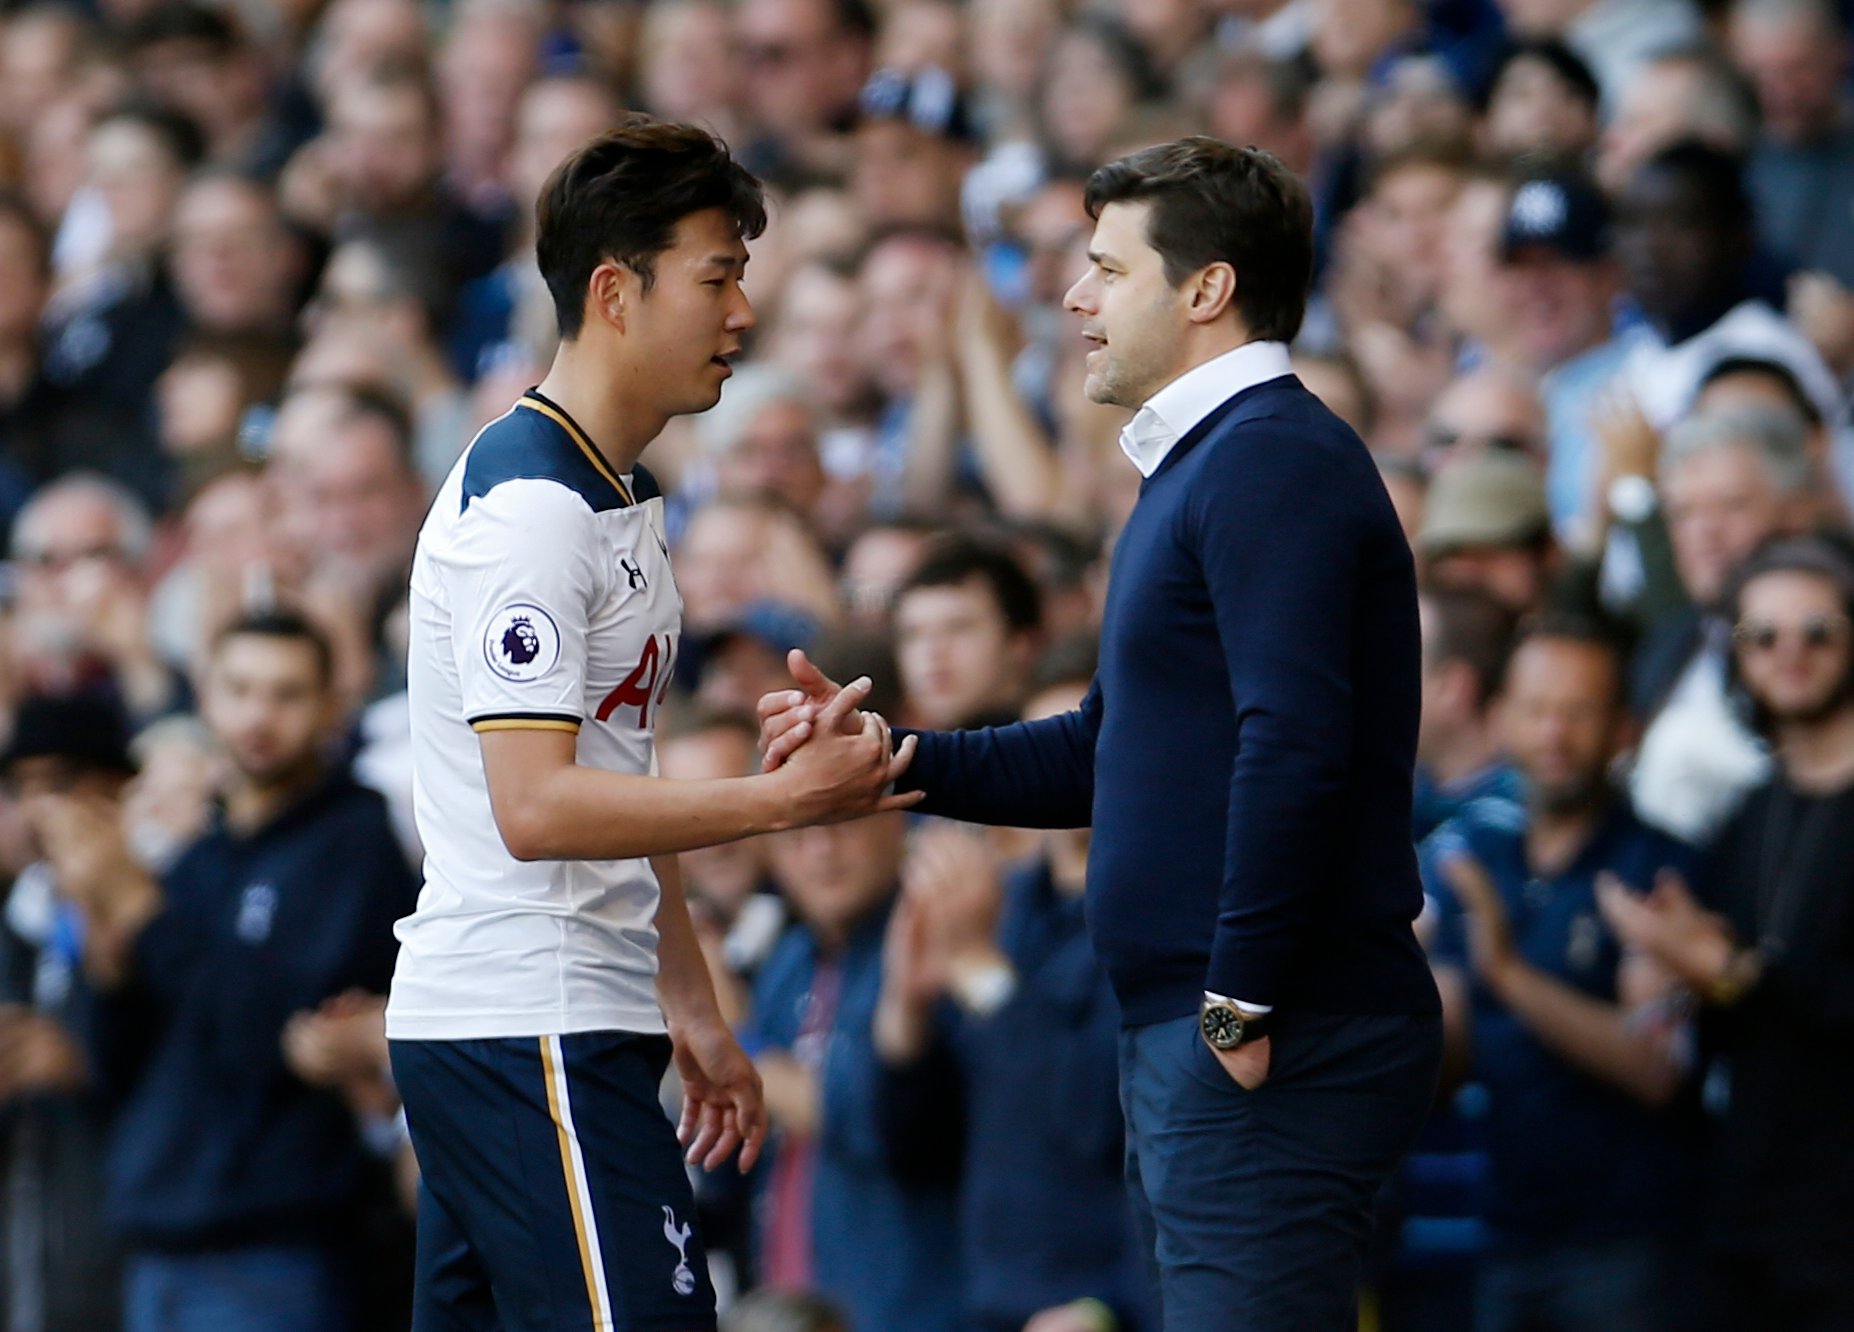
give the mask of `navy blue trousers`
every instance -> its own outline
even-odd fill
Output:
[[[1441,1057],[1439,1017],[1321,1014],[1282,1011],[1274,1027],[1269,1080],[1252,1092],[1235,1083],[1199,1035],[1195,1017],[1123,1030],[1120,1051],[1122,1102],[1127,1128],[1127,1174],[1137,1222],[1152,1254],[1163,1332],[1356,1332],[1358,1287],[1372,1228],[1374,1198],[1413,1143],[1433,1101]]]

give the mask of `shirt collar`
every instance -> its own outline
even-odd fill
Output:
[[[1249,342],[1188,370],[1153,394],[1120,433],[1120,446],[1145,478],[1152,476],[1179,441],[1223,402],[1248,388],[1291,373],[1288,345],[1278,341]]]

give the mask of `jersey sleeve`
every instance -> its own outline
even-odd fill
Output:
[[[542,478],[507,481],[471,500],[458,525],[452,605],[453,644],[465,716],[474,729],[579,729],[585,710],[588,624],[600,593],[600,537],[592,510],[570,489]]]

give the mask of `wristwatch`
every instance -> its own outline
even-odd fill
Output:
[[[1268,1034],[1270,1013],[1246,1014],[1229,1002],[1205,997],[1200,1010],[1200,1030],[1206,1042],[1214,1049],[1222,1051],[1232,1050],[1244,1044],[1260,1039]]]

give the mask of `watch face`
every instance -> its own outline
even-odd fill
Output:
[[[1201,1026],[1204,1036],[1210,1044],[1219,1049],[1233,1049],[1240,1043],[1243,1030],[1243,1018],[1234,1008],[1224,1005],[1212,1005],[1204,1009],[1201,1020]]]

